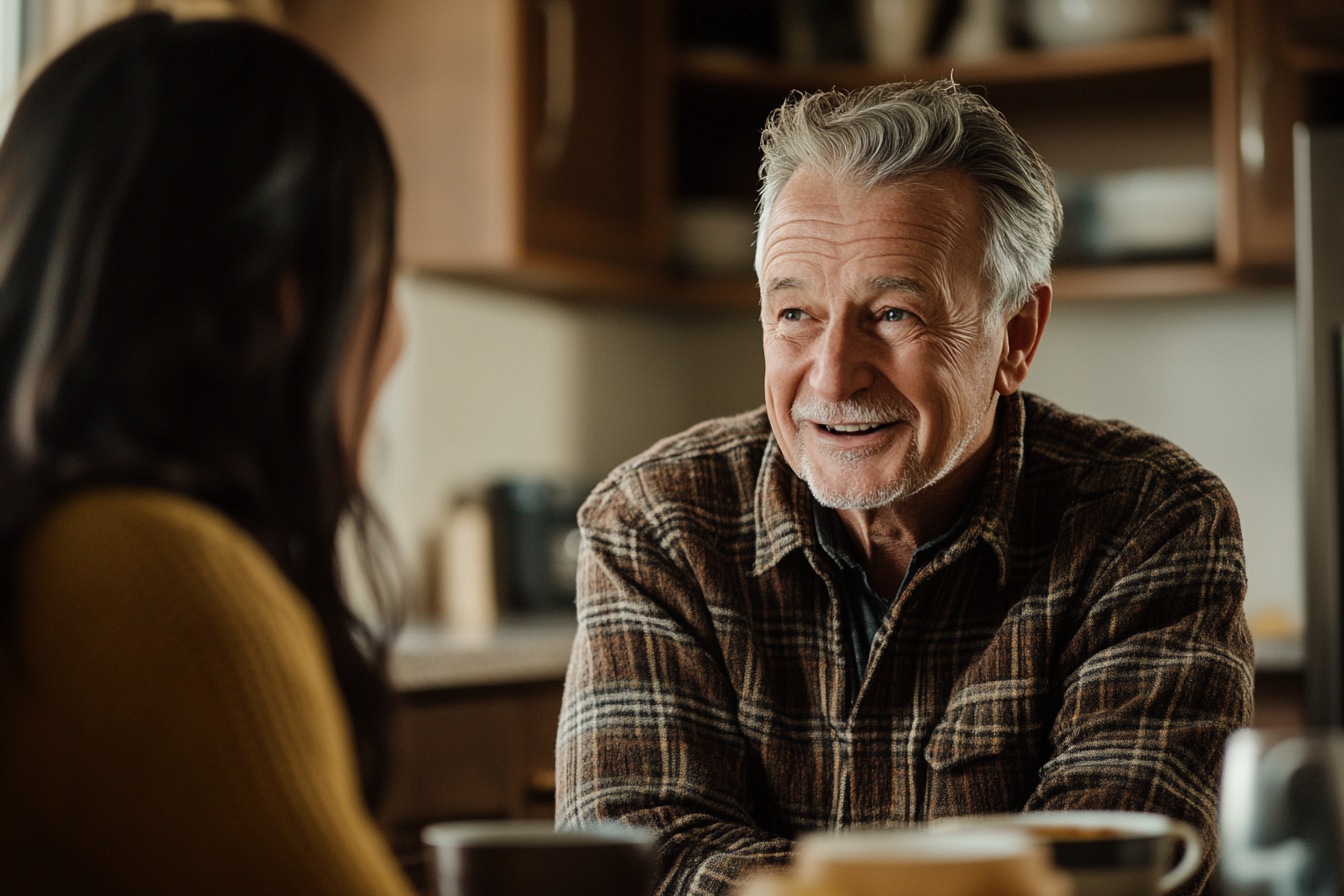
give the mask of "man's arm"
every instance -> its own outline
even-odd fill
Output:
[[[657,894],[725,894],[752,870],[780,866],[792,855],[791,842],[756,827],[755,812],[761,785],[737,719],[737,698],[713,633],[711,614],[692,577],[672,559],[677,548],[617,494],[609,493],[586,513],[578,580],[579,630],[568,671],[557,748],[557,823],[574,827],[613,819],[654,830],[658,837]]]
[[[1193,495],[1187,489],[1171,497],[1136,525],[1112,560],[1097,576],[1098,589],[1086,600],[1086,616],[1061,656],[1062,700],[1050,733],[1053,755],[1041,771],[1041,782],[1025,808],[1030,810],[1115,808],[1158,812],[1190,822],[1200,831],[1206,845],[1206,861],[1182,893],[1200,892],[1216,858],[1217,791],[1225,740],[1232,730],[1250,724],[1252,708],[1252,648],[1242,609],[1245,579],[1240,527],[1230,496],[1211,476],[1213,486]]]

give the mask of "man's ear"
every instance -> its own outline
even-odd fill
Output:
[[[1052,290],[1049,283],[1034,285],[1031,295],[1021,309],[1007,319],[1005,326],[1003,348],[995,380],[995,388],[998,393],[1005,396],[1015,393],[1025,379],[1038,347],[1051,310]]]

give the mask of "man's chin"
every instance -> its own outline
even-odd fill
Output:
[[[824,466],[815,464],[810,457],[804,455],[799,473],[817,502],[828,508],[864,510],[876,509],[910,497],[926,484],[917,463],[913,470],[908,462],[886,477],[872,470],[864,470],[858,463],[847,469],[843,466],[837,469],[828,464]]]
[[[913,445],[897,446],[888,442],[842,450],[829,446],[808,445],[800,432],[794,444],[798,463],[796,472],[807,484],[815,500],[823,506],[834,509],[870,510],[880,508],[913,495],[926,484],[922,466]],[[902,446],[906,449],[903,457],[893,457]]]
[[[857,486],[853,484],[839,485],[818,481],[814,478],[804,477],[815,500],[824,507],[840,510],[871,510],[886,506],[909,496],[910,491],[908,483],[902,481],[879,486]]]

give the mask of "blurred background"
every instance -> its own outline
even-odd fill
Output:
[[[182,14],[242,13],[288,28],[326,54],[363,88],[385,121],[404,180],[400,299],[410,322],[410,347],[378,410],[366,477],[409,561],[424,618],[453,615],[445,536],[456,508],[485,508],[496,543],[515,541],[499,510],[523,492],[558,520],[613,466],[698,420],[759,405],[762,369],[752,263],[758,132],[765,117],[792,90],[952,76],[983,91],[1055,168],[1067,215],[1058,261],[1055,312],[1027,387],[1077,412],[1124,419],[1174,440],[1224,479],[1241,509],[1250,582],[1247,609],[1265,660],[1293,664],[1303,620],[1298,452],[1295,426],[1291,122],[1344,118],[1340,10],[1326,0],[704,0],[178,0],[0,0],[0,77],[9,83],[90,26],[135,9],[169,7]],[[526,555],[495,563],[495,589],[508,564],[544,562]],[[464,547],[458,565],[484,562]]]
[[[403,178],[402,267],[396,290],[408,318],[409,347],[377,410],[365,477],[416,577],[419,623],[402,643],[394,675],[420,713],[403,740],[415,783],[395,790],[386,824],[403,835],[428,819],[547,813],[549,750],[572,622],[573,509],[588,489],[618,463],[699,420],[758,407],[763,373],[752,261],[758,134],[766,115],[793,91],[950,76],[983,92],[1056,170],[1066,209],[1053,315],[1026,387],[1076,412],[1124,420],[1172,439],[1227,482],[1241,512],[1250,585],[1246,607],[1256,639],[1264,712],[1294,722],[1304,613],[1296,394],[1292,123],[1344,121],[1344,6],[1335,0],[322,0],[152,3],[99,0],[0,0],[0,74],[8,84],[85,28],[130,9],[169,6],[186,13],[252,14],[290,30],[325,54],[363,89],[384,119]],[[446,731],[500,731],[499,739],[469,750]]]

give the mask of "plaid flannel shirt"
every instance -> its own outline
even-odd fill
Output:
[[[1173,444],[1124,424],[1080,417],[1028,394],[1001,401],[994,452],[966,528],[908,582],[882,625],[855,693],[849,683],[837,568],[816,541],[811,495],[782,457],[763,410],[699,425],[617,468],[594,492],[580,512],[579,630],[569,668],[557,746],[558,823],[567,827],[616,818],[657,831],[659,894],[726,893],[749,872],[788,862],[794,836],[812,830],[915,823],[947,816],[1049,809],[1151,810],[1192,822],[1204,837],[1211,855],[1183,893],[1202,890],[1215,854],[1217,787],[1224,741],[1233,729],[1250,723],[1253,653],[1242,609],[1245,579],[1238,514],[1223,484]]]

